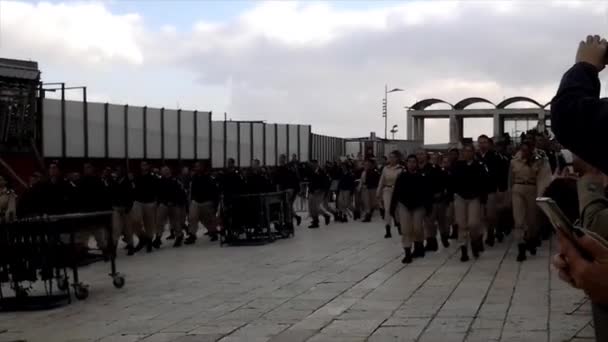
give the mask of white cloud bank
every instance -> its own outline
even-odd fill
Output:
[[[564,70],[572,63],[577,42],[589,33],[604,33],[608,25],[608,3],[604,1],[534,2],[463,1],[383,2],[368,9],[337,9],[329,2],[262,2],[230,21],[218,22],[199,21],[189,30],[181,30],[172,23],[152,28],[141,13],[114,14],[105,3],[69,2],[58,4],[2,1],[0,16],[1,39],[0,52],[1,56],[39,60],[46,80],[64,80],[88,85],[92,93],[111,101],[171,107],[177,105],[220,113],[226,111],[235,119],[264,119],[269,121],[311,123],[315,131],[342,136],[366,135],[373,130],[382,135],[381,101],[384,85],[404,88],[406,92],[392,94],[389,103],[389,125],[399,124],[402,138],[405,131],[405,106],[423,98],[436,97],[455,102],[465,97],[480,96],[497,102],[508,96],[525,95],[543,102],[549,101]],[[448,132],[433,128],[429,133],[429,141],[446,141]]]

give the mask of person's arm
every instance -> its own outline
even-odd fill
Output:
[[[537,195],[540,197],[551,183],[553,179],[553,176],[551,171],[551,167],[547,159],[542,159],[542,163],[538,174],[537,175]]]
[[[392,196],[390,205],[389,212],[392,217],[395,217],[396,207],[397,209],[397,204],[400,192],[402,191],[402,184],[401,175],[399,175],[396,180]]]
[[[382,189],[384,186],[386,170],[387,170],[387,167],[384,167],[381,173],[381,175],[378,184],[376,195],[377,198],[381,198],[382,196]]]
[[[608,102],[599,100],[600,90],[600,82],[597,74],[605,67],[606,41],[597,36],[588,36],[586,41],[580,43],[576,57],[576,64],[564,74],[558,91],[551,104],[551,111],[552,129],[560,143],[567,148],[604,172],[608,172],[608,159],[601,154],[596,152],[608,149],[608,137],[604,133],[608,125]]]
[[[605,196],[602,175],[592,173],[588,173],[579,179],[577,186],[579,200],[580,218],[581,226],[597,233],[608,240],[608,225],[605,224],[608,222],[608,200]]]

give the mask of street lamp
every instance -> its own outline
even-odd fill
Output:
[[[395,140],[395,135],[398,131],[398,125],[393,125],[392,129],[390,131],[392,134],[392,140]]]
[[[398,92],[404,91],[405,90],[399,88],[395,88],[389,91],[388,89],[388,85],[385,84],[385,96],[383,100],[383,116],[385,120],[385,133],[384,138],[387,139],[388,133],[388,123],[387,125],[388,115],[387,103],[388,95],[389,93]]]

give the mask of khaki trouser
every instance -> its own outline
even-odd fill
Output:
[[[130,232],[131,236],[133,233],[140,237],[145,237],[151,239],[153,235],[156,230],[156,211],[157,207],[156,203],[144,203],[135,201],[133,205],[132,209],[130,213],[132,223],[131,226],[132,231]]]
[[[338,199],[337,203],[338,211],[342,213],[346,213],[349,209],[353,211],[352,196],[352,192],[347,190],[341,190],[338,194]]]
[[[448,210],[448,205],[443,201],[436,201],[432,206],[431,213],[424,218],[424,230],[426,238],[436,238],[438,229],[441,235],[445,235],[449,234],[449,227],[447,222]]]
[[[217,210],[213,201],[209,201],[201,203],[195,201],[191,201],[189,209],[189,234],[196,234],[198,230],[199,226],[199,221],[207,229],[209,233],[217,233]]]
[[[424,239],[423,224],[425,213],[425,209],[421,207],[420,208],[410,209],[401,203],[397,203],[397,211],[402,232],[402,247],[406,248],[410,248],[413,242],[422,242]]]
[[[383,207],[385,211],[384,217],[385,225],[392,225],[392,221],[393,217],[390,214],[391,203],[393,194],[394,187],[384,187],[381,194],[382,196]]]
[[[377,198],[376,193],[377,188],[369,188],[363,187],[361,191],[361,192],[363,207],[365,214],[371,215],[373,211],[374,210],[378,208]]]
[[[325,196],[325,192],[321,190],[317,190],[309,193],[308,203],[309,209],[309,214],[311,218],[314,222],[318,222],[319,216],[321,213],[321,206],[324,200]]]
[[[168,206],[164,204],[159,204],[157,211],[156,221],[157,227],[157,232],[156,230],[157,237],[162,237],[164,230],[165,226],[168,221],[170,230],[177,236],[182,236],[182,226],[184,222],[185,216],[185,209],[180,206]]]
[[[459,228],[459,241],[462,245],[466,245],[471,240],[477,240],[482,234],[481,227],[481,207],[479,198],[469,199],[465,199],[455,194],[454,205],[455,218]]]
[[[535,185],[530,185],[514,184],[512,190],[513,216],[515,224],[515,229],[514,233],[516,241],[520,243],[524,243],[526,239],[535,238],[537,234],[537,208],[536,203],[537,189]]]

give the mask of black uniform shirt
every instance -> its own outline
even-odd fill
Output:
[[[481,198],[487,194],[485,187],[486,182],[487,172],[483,164],[477,161],[468,162],[464,161],[457,161],[454,165],[452,172],[452,190],[454,194],[456,194],[465,199]]]
[[[155,176],[151,174],[141,175],[135,178],[134,193],[134,200],[143,203],[151,203],[157,201],[157,191],[158,183],[159,179]]]

